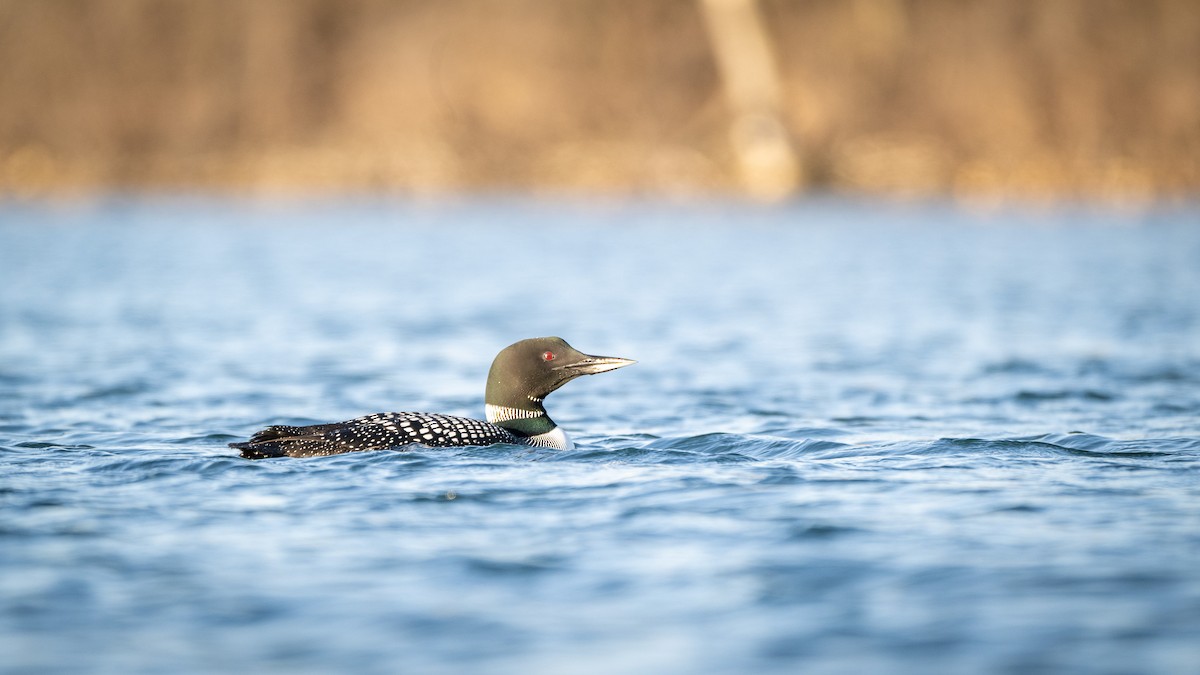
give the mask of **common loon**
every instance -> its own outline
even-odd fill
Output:
[[[254,459],[278,457],[314,457],[358,451],[394,448],[415,443],[433,447],[484,446],[499,443],[521,444],[569,450],[575,445],[547,414],[542,402],[547,395],[578,376],[605,372],[636,363],[630,359],[586,355],[576,350],[558,336],[522,340],[503,349],[493,361],[488,376],[485,395],[486,421],[440,414],[407,412],[379,413],[337,423],[306,426],[271,426],[254,434],[248,442],[230,443],[229,447],[240,450],[243,458]]]

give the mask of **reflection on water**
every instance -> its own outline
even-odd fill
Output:
[[[0,652],[17,671],[307,670],[609,673],[623,670],[681,672],[1184,671],[1200,661],[1200,509],[1200,237],[1194,210],[1131,215],[1073,210],[972,216],[941,205],[890,207],[814,201],[771,210],[739,205],[584,204],[483,200],[446,203],[114,201],[82,206],[0,205]],[[224,445],[266,424],[332,421],[388,409],[482,415],[483,379],[495,351],[518,338],[555,333],[585,351],[636,357],[638,366],[565,386],[546,405],[580,445],[571,453],[505,447],[363,453],[310,460],[243,461]]]

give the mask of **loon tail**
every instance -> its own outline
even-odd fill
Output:
[[[229,443],[228,447],[242,451],[241,456],[247,459],[262,459],[289,456],[289,449],[296,441],[307,441],[320,440],[324,433],[339,428],[340,424],[323,424],[321,425],[299,426],[274,425],[257,432],[246,442]]]
[[[230,443],[228,447],[240,450],[242,458],[249,459],[261,459],[288,456],[282,444],[276,443],[269,443],[256,444],[248,442],[242,442],[238,443]]]

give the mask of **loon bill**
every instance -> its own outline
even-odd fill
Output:
[[[271,426],[256,433],[246,442],[230,443],[229,447],[240,450],[243,458],[254,459],[278,457],[312,457],[359,451],[397,448],[414,443],[432,447],[483,446],[499,443],[509,443],[569,450],[575,445],[548,415],[542,403],[547,395],[576,377],[605,372],[636,363],[630,359],[586,355],[576,350],[558,336],[522,340],[503,349],[493,361],[488,375],[485,396],[486,421],[440,414],[407,412],[379,413],[337,423],[306,426]]]

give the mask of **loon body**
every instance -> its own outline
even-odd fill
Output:
[[[415,443],[432,447],[477,446],[506,443],[565,449],[574,448],[573,443],[548,415],[542,403],[546,395],[578,376],[604,372],[636,363],[624,358],[592,356],[580,353],[559,337],[524,339],[502,350],[494,360],[489,372],[485,396],[486,421],[440,414],[409,412],[379,413],[337,423],[306,426],[272,426],[256,433],[246,442],[228,444],[249,459],[280,457],[311,457],[359,451],[395,448]]]

